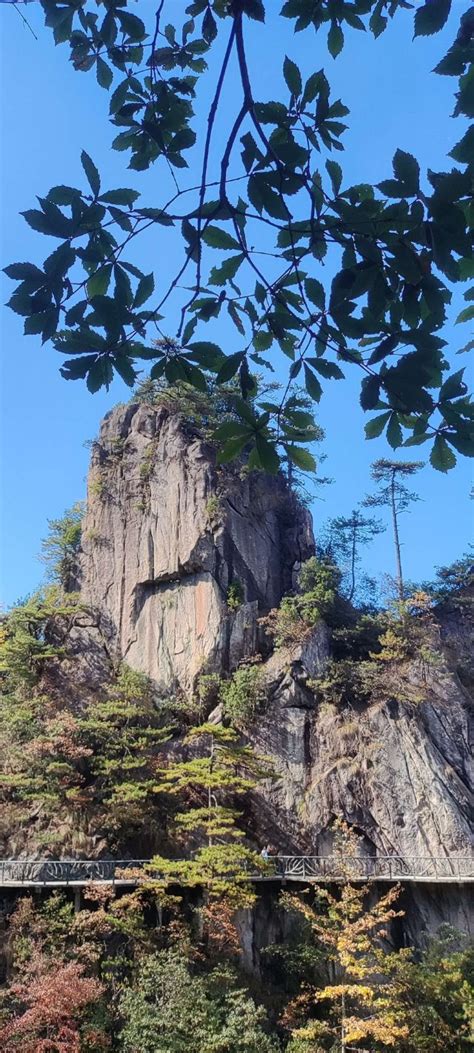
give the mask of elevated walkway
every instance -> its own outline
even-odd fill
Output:
[[[347,881],[362,883],[369,881],[394,883],[465,884],[474,883],[474,857],[462,856],[433,857],[429,856],[406,857],[392,856],[363,856],[343,859],[339,856],[275,856],[262,863],[266,867],[261,873],[249,874],[249,880],[255,883],[292,882],[319,884]],[[0,887],[83,887],[91,883],[118,886],[137,886],[145,876],[151,879],[161,877],[151,869],[151,860],[84,860],[18,859],[14,860],[0,860]]]

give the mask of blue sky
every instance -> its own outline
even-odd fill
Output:
[[[266,31],[255,24],[248,41],[249,60],[261,101],[274,96],[285,52],[299,64],[306,75],[324,65],[335,97],[341,97],[351,110],[344,154],[338,155],[348,182],[375,182],[390,175],[391,158],[397,147],[415,153],[422,165],[442,170],[447,153],[462,136],[465,125],[452,119],[454,80],[429,73],[452,41],[461,6],[456,0],[450,21],[441,34],[412,42],[412,13],[401,12],[385,34],[375,42],[369,34],[347,31],[345,49],[335,62],[326,51],[324,38],[309,32],[293,36],[290,23],[275,16],[281,4],[271,1],[272,17]],[[84,495],[89,452],[83,443],[96,435],[101,417],[117,402],[129,398],[129,389],[117,379],[108,393],[89,394],[82,381],[65,383],[59,373],[60,356],[37,338],[22,336],[22,320],[6,308],[1,315],[2,372],[1,505],[1,600],[6,606],[34,589],[43,577],[37,556],[48,521]],[[34,38],[10,4],[0,8],[2,220],[0,236],[2,267],[11,261],[42,260],[47,253],[43,239],[28,228],[19,211],[35,206],[35,194],[43,194],[54,184],[83,185],[79,154],[83,147],[93,156],[108,186],[134,185],[136,175],[127,173],[125,156],[109,150],[114,133],[107,120],[107,95],[97,85],[93,74],[76,74],[68,63],[66,46],[55,48],[50,32],[43,28],[40,6],[31,2],[24,9],[38,39]],[[426,467],[418,478],[421,500],[402,521],[402,537],[406,577],[417,580],[431,576],[434,566],[451,561],[465,549],[472,529],[471,464],[459,458],[457,468],[446,477]],[[363,434],[364,415],[357,405],[358,377],[327,387],[318,419],[326,431],[324,474],[334,477],[334,485],[322,488],[313,506],[316,532],[328,517],[347,513],[368,491],[370,462],[388,451],[383,440],[365,441]],[[144,269],[172,275],[173,246],[148,239],[139,263]],[[388,533],[375,541],[367,555],[367,569],[372,575],[393,571],[393,557]],[[445,329],[451,353],[467,342],[465,325]],[[159,174],[155,169],[144,178],[145,191],[150,198]],[[144,18],[153,12],[156,3],[140,0],[135,10]],[[1,302],[10,296],[10,283],[4,279]],[[185,6],[181,0],[172,0],[170,7],[179,13]],[[453,357],[457,368],[466,361]],[[216,328],[210,338],[220,339]]]

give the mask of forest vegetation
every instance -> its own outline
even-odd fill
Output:
[[[42,549],[45,585],[13,606],[0,620],[0,835],[4,856],[146,860],[133,887],[118,890],[90,883],[75,901],[69,890],[6,895],[2,917],[0,1048],[3,1053],[465,1053],[473,1047],[474,955],[465,933],[444,924],[411,947],[400,937],[404,890],[396,883],[376,897],[373,885],[355,880],[354,863],[363,851],[361,830],[335,815],[329,831],[342,874],[340,883],[282,892],[272,906],[284,937],[263,950],[260,974],[244,969],[241,934],[258,903],[257,878],[275,876],[274,864],[251,815],[251,794],[276,779],[271,758],[253,748],[251,732],[272,711],[266,659],[278,655],[285,675],[321,630],[330,656],[318,676],[299,675],[316,712],[349,713],[353,724],[378,707],[403,705],[413,721],[426,700],[426,682],[450,672],[440,629],[443,610],[463,615],[472,599],[473,559],[469,553],[438,571],[434,582],[407,582],[402,557],[403,515],[417,498],[418,446],[436,471],[445,473],[474,452],[473,411],[463,368],[452,363],[474,345],[448,346],[446,324],[464,325],[474,318],[472,249],[473,131],[463,126],[474,115],[473,10],[460,12],[452,42],[433,72],[454,85],[452,150],[427,172],[414,155],[398,147],[384,180],[350,185],[342,161],[349,106],[332,91],[328,63],[303,77],[297,58],[298,34],[289,44],[273,98],[259,99],[248,55],[250,33],[265,51],[269,0],[195,0],[144,5],[121,0],[41,0],[47,30],[66,51],[77,75],[92,75],[114,131],[113,149],[128,162],[127,185],[109,187],[87,150],[81,150],[82,185],[55,184],[22,213],[27,225],[48,241],[44,260],[10,262],[4,271],[16,284],[8,305],[23,320],[24,334],[53,344],[65,381],[84,381],[91,395],[122,377],[136,402],[178,418],[184,435],[207,450],[218,479],[273,476],[294,511],[309,503],[324,434],[315,413],[329,385],[355,375],[367,440],[384,437],[389,449],[372,463],[372,492],[331,521],[277,605],[259,609],[257,652],[218,674],[204,666],[191,694],[158,688],[155,680],[101,649],[109,664],[99,688],[77,688],[74,663],[88,632],[102,633],[97,612],[80,591],[83,545],[108,545],[97,531],[85,537],[81,502],[51,521]],[[278,15],[287,28],[324,42],[330,63],[364,31],[378,38],[397,17],[413,19],[413,47],[448,24],[452,0],[285,0]],[[396,575],[383,603],[374,585],[366,549],[386,527],[387,511]],[[180,254],[175,275],[141,269],[140,248],[151,235],[160,261],[172,239]],[[238,619],[245,602],[244,586],[235,574],[222,594],[222,623]],[[137,513],[147,515],[155,452],[151,443],[140,464]],[[217,487],[206,497],[206,530],[214,539],[222,524],[224,492]],[[113,501],[101,465],[89,485],[89,500],[106,509]],[[468,659],[452,672],[461,693],[472,686],[474,674]],[[125,440],[116,434],[103,460],[118,464]],[[454,316],[451,305],[459,285],[466,304]]]

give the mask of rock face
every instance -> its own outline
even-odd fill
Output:
[[[295,501],[282,479],[271,480],[258,472],[241,478],[236,470],[216,469],[214,453],[193,430],[165,408],[134,404],[116,409],[105,418],[93,453],[88,490],[88,506],[83,533],[82,591],[84,598],[103,613],[109,625],[112,646],[133,668],[147,673],[165,690],[176,688],[189,693],[199,673],[235,667],[242,658],[256,651],[256,616],[278,604],[284,592],[290,590],[296,567],[312,554],[314,545],[310,517]],[[227,609],[227,591],[232,584],[245,601],[235,615]]]
[[[343,817],[363,835],[368,854],[440,857],[469,854],[473,802],[469,731],[469,699],[457,676],[444,666],[428,674],[414,663],[409,672],[415,682],[423,684],[423,701],[373,702],[363,709],[315,703],[304,678],[315,676],[315,663],[321,672],[325,655],[325,638],[319,629],[319,647],[303,650],[296,670],[282,653],[271,658],[270,705],[251,732],[252,741],[258,751],[273,756],[278,778],[267,786],[255,804],[256,811],[268,817],[267,835],[281,851],[326,855],[331,849],[330,825],[336,816]]]
[[[440,611],[440,636],[445,655],[439,666],[426,668],[422,661],[408,663],[403,675],[416,688],[417,702],[409,695],[361,706],[317,705],[309,681],[323,672],[330,653],[330,635],[323,624],[297,650],[267,652],[257,618],[276,605],[294,583],[297,567],[315,551],[310,517],[289,492],[284,479],[216,467],[214,453],[194,429],[164,408],[137,404],[119,408],[106,417],[93,452],[84,532],[81,588],[85,601],[100,612],[102,635],[107,638],[107,651],[153,678],[161,690],[191,693],[200,672],[230,673],[241,660],[260,652],[269,703],[247,735],[258,751],[272,757],[276,778],[263,784],[253,795],[251,807],[257,843],[269,841],[283,854],[326,854],[331,851],[333,818],[342,816],[361,833],[368,854],[441,857],[469,854],[472,799],[469,727],[472,668],[465,657],[474,637],[472,614],[447,607]],[[471,924],[464,890],[436,892],[418,886],[411,899],[411,924],[416,928],[460,918],[464,928]],[[243,600],[237,610],[228,610],[229,585]]]

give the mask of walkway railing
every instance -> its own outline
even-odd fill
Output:
[[[460,856],[433,857],[429,856],[414,856],[406,857],[391,855],[389,856],[358,856],[346,858],[339,856],[280,856],[274,860],[277,873],[283,879],[304,880],[339,880],[343,879],[362,880],[380,879],[387,880],[445,880],[457,881],[474,880],[474,857]]]
[[[474,857],[452,856],[440,857],[420,856],[404,857],[392,855],[388,856],[364,856],[348,858],[337,856],[275,856],[262,863],[262,872],[248,876],[253,881],[296,881],[313,883],[344,880],[361,881],[373,880],[388,881],[469,883],[474,881]],[[150,860],[75,860],[27,859],[23,860],[0,860],[0,886],[42,886],[86,885],[90,882],[123,885],[137,885],[141,876],[160,877],[150,869]]]

